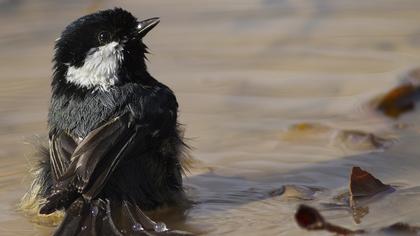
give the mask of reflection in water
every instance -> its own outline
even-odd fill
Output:
[[[153,213],[158,220],[164,220],[170,227],[217,235],[229,234],[240,235],[301,235],[307,233],[296,226],[293,217],[297,205],[303,201],[307,204],[318,205],[329,202],[347,187],[349,172],[352,166],[360,166],[369,170],[386,183],[399,183],[402,187],[396,192],[369,204],[369,213],[362,218],[360,227],[382,227],[398,220],[414,224],[420,215],[420,209],[413,208],[420,203],[420,177],[418,112],[405,113],[396,120],[390,119],[362,105],[395,86],[399,74],[403,74],[420,62],[418,1],[410,0],[399,3],[388,0],[377,0],[355,3],[343,0],[262,1],[213,1],[204,3],[186,0],[180,0],[175,3],[164,1],[42,1],[1,1],[0,64],[2,68],[0,92],[0,200],[0,235],[47,235],[51,228],[33,224],[14,208],[29,182],[28,163],[32,162],[29,146],[22,143],[25,138],[37,134],[45,135],[46,110],[48,103],[53,41],[70,21],[93,10],[117,5],[128,9],[141,19],[160,15],[162,22],[146,41],[152,53],[149,57],[151,74],[175,90],[179,100],[181,117],[198,163],[185,180],[188,191],[195,204],[185,212],[167,211]],[[323,216],[341,225],[353,226],[352,214],[343,208],[324,208]],[[303,134],[291,139],[283,138],[291,126],[304,123],[321,125],[302,142]],[[284,186],[296,186],[295,191],[317,190],[303,200],[294,198],[287,200],[275,194],[281,192]],[[393,141],[379,152],[375,144],[364,146],[366,141],[382,141],[382,137],[393,139],[398,136],[398,142]],[[334,145],[326,141],[331,130],[350,130],[350,134],[336,137]]]

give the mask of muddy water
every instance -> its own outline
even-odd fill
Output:
[[[392,87],[403,74],[420,63],[420,2],[415,0],[391,1],[292,1],[283,0],[201,1],[48,1],[0,0],[0,159],[0,235],[47,235],[53,228],[34,224],[15,209],[15,205],[23,194],[29,181],[28,169],[33,161],[30,157],[31,147],[25,143],[35,135],[45,136],[52,49],[53,42],[65,25],[75,18],[97,9],[121,6],[128,9],[141,18],[161,16],[161,24],[145,39],[152,53],[149,57],[149,69],[154,76],[171,87],[179,98],[181,115],[196,163],[185,181],[188,192],[195,205],[181,216],[171,213],[157,215],[171,226],[212,235],[299,235],[310,234],[298,228],[292,219],[297,204],[304,203],[319,207],[330,221],[354,228],[377,228],[398,221],[420,224],[420,171],[420,124],[418,120],[420,113],[414,112],[393,120],[372,111],[369,101]],[[369,212],[357,225],[349,212],[342,207],[325,207],[325,203],[334,203],[334,198],[346,190],[350,170],[355,164],[375,174],[385,182],[396,185],[398,191],[369,204]],[[302,194],[295,190],[284,195],[276,194],[285,185],[317,191]],[[385,145],[375,145],[363,133],[371,133],[386,140]]]

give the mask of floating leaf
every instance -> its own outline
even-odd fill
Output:
[[[351,172],[350,179],[349,188],[348,192],[343,193],[334,198],[341,202],[352,212],[353,218],[356,223],[360,223],[362,218],[369,213],[369,209],[368,204],[373,201],[383,196],[396,190],[391,186],[383,183],[378,179],[368,172],[363,170],[359,167],[353,167]]]
[[[364,197],[369,197],[373,196],[378,193],[393,189],[391,186],[383,183],[368,172],[363,170],[359,167],[353,167],[351,173],[349,189],[351,199],[355,200],[355,198]]]
[[[352,210],[353,217],[356,223],[360,223],[362,218],[369,213],[369,209],[366,203],[370,200],[376,195],[380,193],[391,192],[396,190],[389,185],[383,183],[378,179],[368,172],[363,170],[359,167],[353,167],[350,178],[349,191],[349,204]]]

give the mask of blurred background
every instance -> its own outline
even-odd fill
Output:
[[[420,178],[419,143],[420,139],[419,114],[414,112],[395,119],[387,118],[373,109],[372,103],[376,98],[390,89],[413,68],[420,64],[420,2],[416,0],[372,0],[368,1],[326,0],[221,0],[203,1],[181,0],[174,1],[152,0],[103,1],[27,0],[0,0],[0,235],[47,235],[53,228],[32,223],[30,218],[15,210],[30,181],[29,169],[36,161],[31,157],[32,147],[28,144],[36,135],[45,136],[54,41],[67,24],[79,17],[97,10],[118,6],[127,9],[140,19],[161,16],[161,23],[144,39],[150,50],[148,67],[152,75],[175,90],[180,106],[180,118],[185,127],[192,155],[196,161],[185,181],[188,194],[195,203],[183,216],[167,214],[157,216],[173,227],[211,235],[298,235],[311,234],[298,228],[293,218],[297,204],[303,203],[320,207],[331,221],[352,228],[377,228],[399,221],[417,223],[420,216]],[[398,186],[396,192],[369,204],[369,212],[358,224],[345,206],[322,208],[326,203],[340,205],[335,196],[346,191],[350,169],[355,165],[360,166],[384,181]],[[285,191],[284,185],[289,186],[290,192]]]

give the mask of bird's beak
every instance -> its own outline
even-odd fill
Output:
[[[144,20],[140,22],[139,23],[137,27],[138,31],[137,32],[137,36],[139,36],[141,38],[145,36],[149,31],[157,25],[160,21],[159,17],[155,17],[153,18],[149,18],[151,19]]]

